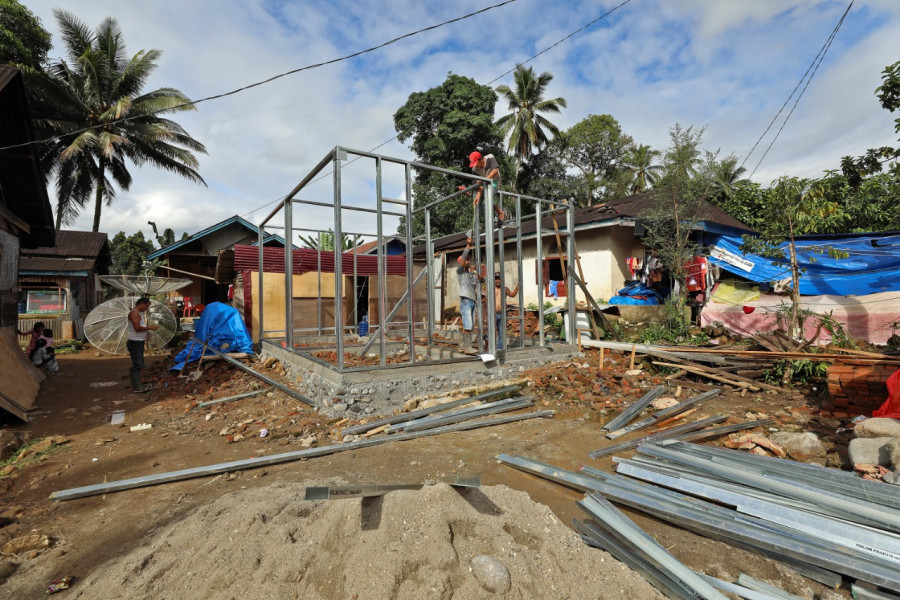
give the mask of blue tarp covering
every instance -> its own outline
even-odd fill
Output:
[[[660,305],[660,299],[656,291],[639,282],[635,282],[618,291],[618,295],[609,300],[609,304],[628,305]]]
[[[253,353],[252,340],[238,310],[233,307],[223,303],[215,302],[206,306],[199,320],[195,321],[194,338],[211,346],[230,353],[235,352]],[[181,369],[185,361],[192,362],[199,360],[203,352],[203,347],[199,344],[189,344],[176,356],[174,366],[169,370],[177,370]],[[211,350],[207,352],[208,356],[212,354]],[[228,344],[227,348],[223,348],[224,344]],[[192,350],[188,357],[188,349]]]
[[[802,272],[800,276],[800,293],[806,295],[862,295],[890,291],[900,291],[900,232],[804,236],[795,239],[795,243]],[[790,268],[788,263],[774,265],[771,259],[756,255],[742,253],[739,248],[742,242],[740,236],[708,235],[704,238],[710,249],[711,262],[730,272],[754,282],[771,282],[790,278]],[[848,258],[830,258],[827,252],[828,247],[847,252]],[[788,243],[781,246],[788,257]],[[817,253],[814,248],[825,249],[825,253]]]

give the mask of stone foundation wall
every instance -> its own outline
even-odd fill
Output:
[[[851,416],[862,415],[871,416],[872,411],[880,407],[887,398],[887,388],[885,384],[889,376],[897,369],[893,366],[881,365],[874,365],[868,362],[849,360],[842,360],[833,364],[827,371],[827,381],[831,403],[834,409],[843,411]]]
[[[519,378],[522,372],[548,363],[569,360],[580,353],[573,345],[512,351],[505,362],[485,364],[479,361],[467,361],[455,363],[435,363],[427,365],[340,373],[271,344],[263,344],[262,357],[274,356],[286,369],[286,378],[297,391],[315,401],[318,410],[333,416],[357,418],[369,414],[389,414],[402,407],[409,399],[434,395],[450,395],[459,390]]]

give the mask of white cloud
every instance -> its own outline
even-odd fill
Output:
[[[336,144],[366,150],[394,136],[392,116],[410,94],[441,84],[449,71],[486,83],[614,7],[619,2],[588,0],[549,4],[541,0],[521,0],[469,20],[419,35],[352,60],[294,74],[232,96],[201,103],[196,112],[176,116],[189,133],[206,145],[210,154],[200,157],[200,171],[210,187],[199,186],[150,167],[133,168],[134,184],[103,212],[102,230],[148,230],[147,220],[191,234],[236,213],[258,220],[272,209],[251,211],[288,193]],[[556,75],[548,94],[566,97],[570,107],[552,120],[566,128],[590,114],[612,114],[637,141],[662,149],[668,144],[668,129],[675,124],[707,126],[706,146],[727,153],[746,153],[805,71],[848,4],[843,0],[757,0],[753,2],[710,2],[706,0],[636,0],[528,64]],[[156,47],[165,51],[147,89],[172,85],[195,99],[218,94],[303,66],[332,59],[485,6],[473,0],[450,3],[343,1],[336,2],[208,0],[117,3],[106,0],[81,0],[72,11],[92,28],[108,15],[119,20],[129,53]],[[900,2],[890,0],[857,1],[815,79],[754,179],[764,183],[783,173],[812,177],[838,165],[841,156],[895,141],[890,113],[881,109],[873,95],[883,67],[900,57]],[[346,167],[345,194],[371,206],[373,167],[362,162]],[[58,41],[51,0],[28,0],[28,4]],[[347,229],[374,231],[371,214],[344,214]],[[304,223],[327,229],[331,224],[329,211],[303,210]],[[330,177],[303,192],[319,199],[330,198]],[[412,158],[403,145],[393,140],[378,151],[384,155]],[[403,185],[391,174],[391,194],[403,195]],[[91,209],[75,225],[90,229]],[[762,150],[758,149],[747,163],[753,168]]]

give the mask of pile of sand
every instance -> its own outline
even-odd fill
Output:
[[[589,548],[545,506],[533,502],[527,494],[501,486],[458,490],[442,483],[414,491],[396,491],[379,498],[334,500],[316,503],[301,500],[305,487],[294,484],[275,485],[232,493],[199,508],[146,538],[139,549],[100,566],[66,593],[73,598],[147,598],[177,600],[188,598],[249,598],[363,600],[471,600],[483,598],[533,599],[662,598],[645,580],[602,551]],[[472,559],[486,555],[501,562],[509,572],[509,591],[489,592],[472,569]]]

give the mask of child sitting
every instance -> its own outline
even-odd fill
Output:
[[[56,373],[59,369],[55,356],[55,351],[53,347],[53,334],[51,329],[45,328],[42,332],[41,337],[37,340],[33,354],[31,359],[32,363],[39,367],[45,367],[49,373]]]
[[[17,334],[21,336],[30,336],[29,342],[25,352],[29,360],[31,360],[34,352],[36,343],[44,329],[44,322],[36,322],[31,330],[27,331],[19,331],[17,328]]]

